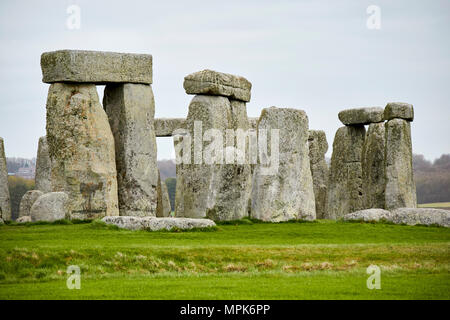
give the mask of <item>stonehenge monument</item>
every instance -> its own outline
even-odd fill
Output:
[[[349,214],[348,219],[383,219],[399,208],[416,208],[416,199],[412,168],[411,122],[414,118],[413,106],[406,103],[388,103],[385,108],[373,107],[342,110],[337,117],[345,125],[337,130],[334,140],[330,168],[324,159],[329,146],[323,130],[309,130],[309,119],[304,110],[272,107],[263,109],[259,118],[248,118],[246,103],[250,101],[252,84],[243,77],[210,70],[199,71],[185,76],[183,84],[186,93],[193,95],[186,118],[155,118],[155,101],[152,88],[152,55],[72,50],[62,50],[41,54],[42,81],[50,84],[47,101],[46,137],[40,137],[36,165],[36,190],[27,191],[20,205],[20,221],[103,218],[105,222],[132,229],[188,228],[215,225],[211,220],[234,220],[249,216],[263,221],[278,222],[292,220],[339,219]],[[171,208],[166,184],[161,179],[157,164],[156,137],[173,137],[175,152],[177,156],[175,208]],[[3,143],[0,138],[0,212],[2,220],[11,220],[6,164]],[[103,101],[99,101],[96,85],[105,85]],[[170,218],[173,209],[177,218]]]
[[[4,142],[2,138],[0,138],[0,221],[6,221],[11,220],[11,210],[10,197],[8,183],[8,174],[6,164],[6,159],[5,155]]]

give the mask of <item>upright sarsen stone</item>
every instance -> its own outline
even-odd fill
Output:
[[[107,215],[118,215],[117,183],[114,144],[114,140],[107,117],[99,101],[95,85],[91,84],[73,84],[53,83],[49,89],[47,104],[47,140],[50,158],[52,163],[52,192],[64,191],[68,196],[67,204],[68,218],[95,218]]]
[[[272,154],[278,152],[279,162],[277,169],[265,172],[264,168],[274,164],[257,163],[253,178],[252,203],[251,216],[257,219],[275,222],[299,219],[312,220],[316,218],[313,182],[310,165],[308,142],[309,133],[308,128],[308,117],[304,111],[295,109],[270,107],[263,110],[258,123],[258,135],[262,134],[265,129],[267,133],[268,153]],[[271,130],[279,130],[279,150],[273,149],[270,142],[275,131]]]
[[[37,154],[36,163],[35,184],[36,190],[42,191],[43,193],[47,193],[52,191],[51,180],[51,162],[49,154],[47,140],[45,136],[44,137],[40,137],[38,146],[38,150]]]
[[[11,212],[10,195],[8,185],[8,174],[7,170],[5,153],[4,146],[4,142],[2,138],[0,138],[0,218],[4,221],[11,220]]]
[[[315,198],[316,212],[316,218],[321,219],[326,217],[326,206],[328,183],[328,179],[329,171],[328,166],[325,160],[325,155],[328,149],[328,144],[326,138],[325,132],[321,130],[309,130],[309,150],[310,164],[313,181],[313,186]]]
[[[168,193],[167,184],[163,181],[161,181],[160,174],[159,174],[157,191],[158,191],[157,205],[157,209],[156,216],[159,217],[169,217],[171,213],[171,208],[170,201]]]
[[[105,89],[103,104],[109,119],[110,126],[114,136],[115,144],[120,215],[127,216],[156,216],[158,179],[156,138],[154,128],[154,115],[155,109],[154,98],[151,86],[142,84],[127,84],[108,84]]]
[[[340,127],[337,131],[333,143],[333,151],[331,161],[327,201],[327,210],[326,214],[328,219],[337,219],[349,213],[363,209],[362,172],[361,159],[362,151],[365,135],[365,127],[362,125]]]
[[[385,207],[387,210],[406,207],[413,208],[417,207],[416,196],[416,189],[413,177],[412,156],[411,129],[409,121],[401,119],[393,119],[386,122],[385,126],[386,130],[385,135],[386,143],[385,152],[386,174],[385,181],[386,185],[385,190]]]
[[[385,209],[385,124],[382,122],[378,123],[373,123],[369,125],[364,142],[362,154],[362,178],[363,200],[363,207],[367,209],[374,208]]]

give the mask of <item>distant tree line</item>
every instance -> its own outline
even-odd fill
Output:
[[[450,154],[444,154],[433,162],[426,160],[423,155],[413,154],[413,160],[414,178],[416,183],[417,203],[450,202]]]

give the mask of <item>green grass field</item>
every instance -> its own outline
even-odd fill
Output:
[[[77,224],[0,225],[0,299],[450,299],[450,232],[447,228],[325,221],[274,224],[245,221],[235,224],[224,224],[206,231],[176,232],[157,232],[121,230],[98,222]],[[381,267],[381,290],[368,290],[366,268],[372,264]],[[81,290],[69,290],[66,285],[68,265],[78,265],[81,269]]]

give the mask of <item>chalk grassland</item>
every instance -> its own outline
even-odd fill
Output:
[[[120,230],[96,221],[91,223],[8,225],[0,226],[0,299],[450,299],[450,232],[447,228],[325,221],[273,224],[244,221],[220,225],[216,228],[201,232],[157,232]],[[373,263],[381,268],[381,290],[368,290],[366,268]],[[81,290],[69,290],[66,285],[68,265],[78,265],[81,269]]]

